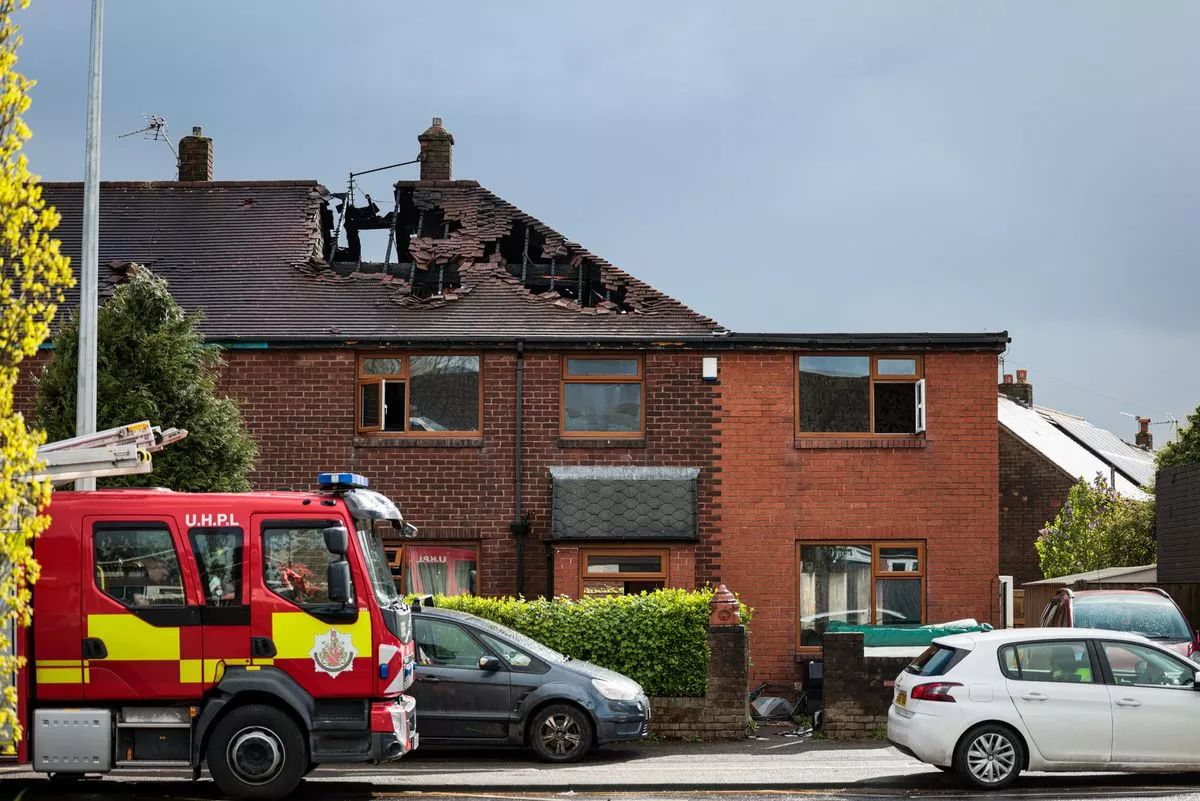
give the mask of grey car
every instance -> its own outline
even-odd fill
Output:
[[[648,699],[638,683],[616,672],[565,656],[511,629],[476,616],[426,605],[414,605],[413,624],[417,651],[416,680],[409,691],[417,701],[417,728],[422,746],[473,745],[530,747],[543,761],[572,762],[582,758],[592,747],[607,743],[641,739],[648,735],[650,708]]]

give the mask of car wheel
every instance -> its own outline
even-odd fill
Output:
[[[306,739],[301,728],[289,715],[274,707],[263,705],[247,705],[233,710],[216,724],[208,740],[206,758],[209,770],[219,789],[230,798],[249,801],[268,801],[284,798],[293,791],[302,779],[309,764]]]
[[[1024,748],[1019,738],[1009,729],[1000,725],[988,724],[969,731],[961,740],[956,751],[954,762],[955,772],[966,781],[981,789],[1000,789],[1008,786],[1017,778],[1024,764]]]
[[[590,749],[592,741],[592,727],[588,716],[576,707],[564,704],[556,704],[541,709],[532,720],[529,727],[529,743],[539,758],[548,762],[565,763],[579,760]]]

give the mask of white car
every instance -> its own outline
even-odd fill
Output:
[[[901,750],[922,761],[953,772],[978,788],[997,789],[1011,784],[1021,771],[1132,771],[1176,772],[1200,770],[1200,666],[1140,635],[1095,629],[1032,628],[961,634],[935,639],[932,646],[897,677],[888,719],[888,739]]]

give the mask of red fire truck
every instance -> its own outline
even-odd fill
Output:
[[[322,763],[379,762],[398,758],[417,746],[413,698],[403,693],[414,680],[410,610],[398,596],[382,546],[386,526],[414,533],[390,499],[367,489],[363,477],[347,473],[320,475],[321,490],[207,494],[151,490],[55,491],[48,509],[52,525],[34,544],[42,575],[34,588],[33,627],[14,633],[18,652],[28,658],[27,666],[15,677],[25,737],[10,750],[38,771],[65,776],[151,766],[189,768],[197,779],[205,765],[223,793],[238,799],[279,799],[290,793],[306,773]],[[60,471],[56,479],[90,473],[86,468]]]

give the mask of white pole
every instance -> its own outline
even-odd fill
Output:
[[[76,436],[95,433],[97,408],[96,389],[99,236],[99,172],[100,154],[103,0],[92,0],[89,84],[87,111],[84,199],[81,262],[79,270],[80,303],[77,387],[77,415]],[[86,478],[75,481],[76,490],[95,490],[95,478]]]

